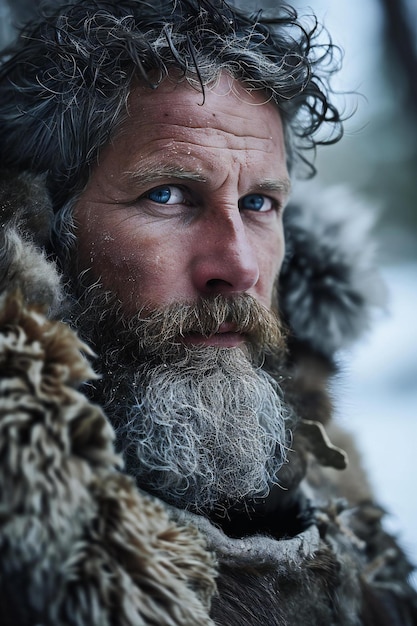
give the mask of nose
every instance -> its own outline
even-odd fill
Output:
[[[256,253],[248,237],[240,212],[237,210],[232,213],[221,217],[217,216],[206,220],[201,226],[197,252],[194,258],[192,273],[194,287],[200,295],[209,295],[241,293],[247,291],[255,285],[259,278],[259,267]]]

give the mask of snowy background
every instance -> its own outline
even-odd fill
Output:
[[[389,513],[386,522],[387,529],[395,534],[411,559],[417,564],[417,488],[417,326],[416,322],[417,300],[417,263],[410,262],[384,267],[382,272],[389,291],[389,306],[387,312],[378,319],[372,332],[351,354],[345,356],[340,380],[336,384],[336,397],[339,405],[338,419],[345,427],[354,432],[379,501]],[[417,587],[417,575],[413,582]]]

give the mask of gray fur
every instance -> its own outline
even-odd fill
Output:
[[[36,176],[25,171],[21,172],[16,170],[0,169],[0,221],[3,227],[8,225],[20,228],[36,245],[41,246],[47,243],[49,239],[51,224],[51,220],[53,213],[51,201],[46,188],[46,177],[42,175]]]
[[[385,304],[385,289],[375,263],[375,244],[370,234],[375,221],[375,213],[364,200],[344,187],[332,187],[325,190],[310,183],[306,187],[302,185],[286,211],[285,226],[287,253],[279,284],[279,306],[285,317],[295,340],[309,345],[314,350],[331,358],[338,350],[348,347],[357,340],[369,329],[373,310]]]
[[[0,245],[2,249],[0,256],[0,292],[11,289],[19,289],[23,294],[25,301],[47,309],[51,317],[55,316],[62,303],[63,295],[59,275],[54,262],[48,260],[44,252],[22,236],[18,230],[13,228],[7,228],[0,234]]]
[[[33,176],[26,172],[20,173],[7,170],[0,170],[0,218],[1,222],[0,241],[0,293],[20,289],[26,302],[34,304],[48,310],[51,316],[56,315],[63,300],[63,293],[58,272],[55,263],[47,257],[44,248],[49,240],[53,212],[50,199],[46,190],[45,180],[43,176]]]

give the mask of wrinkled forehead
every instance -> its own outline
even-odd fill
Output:
[[[111,143],[103,148],[96,167],[107,172],[112,177],[130,178],[140,173],[141,180],[154,178],[156,172],[164,172],[165,177],[175,172],[176,178],[193,178],[202,182],[210,175],[222,168],[225,176],[239,171],[249,186],[249,180],[283,180],[288,190],[289,184],[284,136],[279,112],[263,91],[249,89],[227,74],[223,74],[203,93],[185,81],[165,79],[155,90],[138,84],[130,92],[127,109],[127,115]]]
[[[116,134],[128,133],[132,127],[148,127],[152,124],[162,128],[165,123],[192,129],[217,128],[237,137],[253,136],[262,139],[273,139],[280,143],[283,136],[283,127],[281,117],[277,107],[264,90],[254,89],[241,83],[226,72],[221,72],[216,80],[205,86],[204,90],[185,80],[179,81],[177,76],[167,76],[155,90],[144,84],[133,85],[128,98],[126,115]]]

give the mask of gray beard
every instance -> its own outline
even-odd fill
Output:
[[[129,473],[135,476],[139,485],[143,485],[175,506],[200,511],[211,511],[222,502],[231,504],[250,498],[267,496],[272,485],[277,483],[277,474],[285,461],[287,440],[286,434],[288,413],[277,385],[267,373],[252,366],[243,351],[239,349],[199,348],[185,349],[183,356],[174,362],[157,364],[153,366],[143,365],[134,373],[130,384],[132,401],[128,402],[125,421],[118,429],[118,438],[122,442]]]
[[[99,372],[102,376],[92,395],[105,409],[115,428],[118,448],[123,454],[128,473],[136,479],[138,486],[160,497],[172,505],[198,512],[208,512],[258,498],[266,498],[272,486],[279,483],[278,473],[285,461],[289,442],[289,425],[290,411],[275,380],[259,366],[266,353],[283,351],[276,322],[267,312],[265,327],[274,326],[274,331],[256,331],[264,343],[266,335],[279,345],[269,345],[262,351],[254,340],[243,348],[190,347],[172,342],[172,338],[155,349],[155,338],[158,334],[159,321],[149,334],[149,318],[142,322],[139,315],[133,320],[124,320],[116,301],[111,295],[91,296],[91,291],[76,322],[87,338],[96,342],[93,346],[99,353]],[[211,327],[214,317],[218,324],[231,319],[231,312],[221,316],[217,304],[209,315]],[[256,326],[261,313],[250,298],[249,304]],[[164,333],[167,319],[178,319],[171,309],[164,317]],[[200,320],[196,326],[200,332],[205,323]],[[193,307],[192,317],[195,325],[196,312]],[[247,313],[243,316],[248,328]]]

